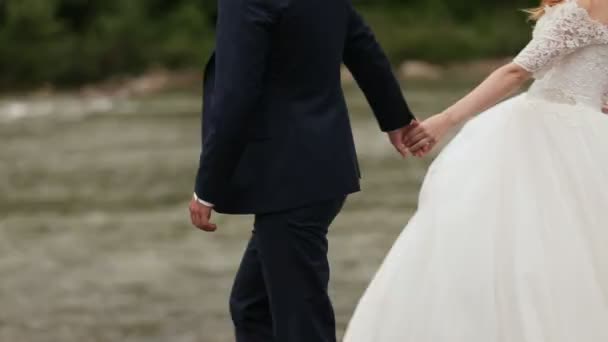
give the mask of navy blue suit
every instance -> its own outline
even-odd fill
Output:
[[[414,119],[403,97],[388,60],[369,29],[347,0],[218,0],[217,49],[206,67],[203,118],[203,146],[195,189],[197,197],[216,205],[215,210],[225,214],[256,214],[254,233],[244,257],[231,297],[231,306],[238,341],[303,341],[308,342],[335,341],[335,326],[331,304],[327,295],[329,268],[327,264],[327,229],[340,210],[347,194],[359,191],[359,170],[349,117],[341,85],[340,67],[343,62],[350,70],[369,101],[381,129],[385,132],[404,127]]]

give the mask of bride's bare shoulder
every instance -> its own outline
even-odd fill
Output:
[[[586,8],[592,18],[604,24],[608,25],[608,1],[602,0],[577,0],[580,6]]]

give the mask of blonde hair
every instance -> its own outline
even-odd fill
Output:
[[[566,0],[542,0],[540,5],[539,7],[533,8],[524,11],[530,14],[530,19],[534,21],[538,20],[539,19],[545,14],[545,10],[546,6],[554,6],[559,4],[565,1]]]

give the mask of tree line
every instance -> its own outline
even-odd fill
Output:
[[[0,89],[12,89],[50,84],[68,87],[104,79],[113,75],[136,74],[156,66],[172,69],[188,67],[201,68],[213,45],[213,31],[216,9],[216,0],[0,0]],[[405,58],[417,58],[443,62],[456,59],[477,58],[512,53],[528,38],[529,28],[525,23],[525,17],[515,9],[535,5],[536,1],[528,0],[499,1],[494,0],[354,0],[355,4],[369,20],[394,61]]]

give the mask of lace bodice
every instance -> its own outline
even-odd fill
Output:
[[[546,13],[538,22],[534,31],[532,40],[524,50],[515,58],[514,62],[534,74],[536,80],[530,89],[528,94],[554,102],[573,104],[583,104],[593,106],[598,109],[604,104],[608,102],[608,26],[592,18],[587,10],[579,5],[575,0],[568,0],[557,6],[547,8]]]

